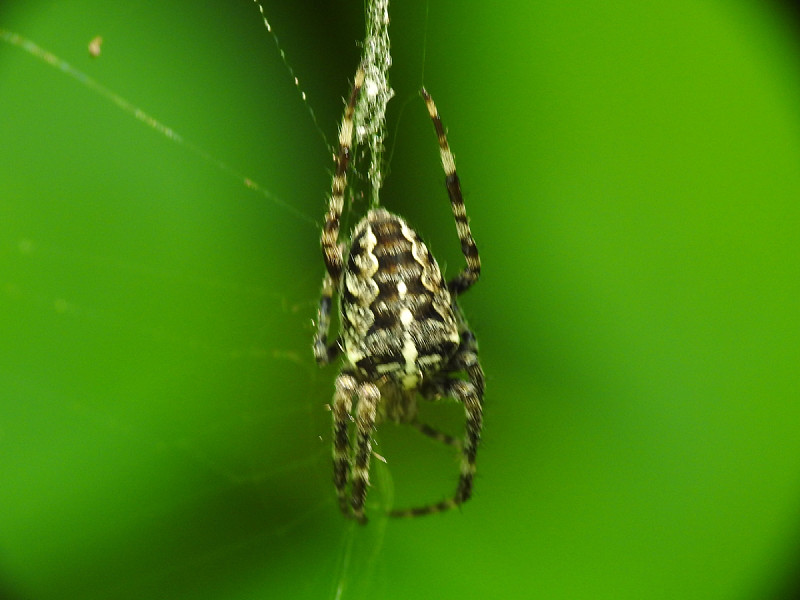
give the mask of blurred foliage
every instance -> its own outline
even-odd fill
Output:
[[[488,381],[484,435],[475,498],[462,511],[415,521],[387,521],[382,510],[442,498],[456,485],[457,462],[447,450],[403,427],[382,427],[370,501],[371,523],[360,529],[338,515],[330,478],[329,400],[336,368],[316,369],[309,345],[321,274],[318,232],[333,163],[252,2],[113,3],[78,0],[69,3],[15,2],[0,7],[0,26],[30,38],[271,192],[263,197],[180,142],[175,144],[95,92],[13,45],[0,43],[0,594],[18,599],[107,598],[757,598],[781,595],[797,556],[800,498],[800,310],[800,78],[797,30],[770,3],[681,0],[657,7],[642,3],[458,3],[452,0],[397,3],[392,14],[395,101],[390,105],[390,167],[382,201],[417,227],[451,274],[462,264],[431,127],[417,91],[423,82],[433,94],[449,131],[484,267],[484,278],[462,301],[478,335]],[[328,141],[333,140],[363,33],[362,5],[264,6]],[[425,417],[454,434],[464,426],[459,408],[426,406]],[[87,44],[101,34],[102,53],[91,59]]]

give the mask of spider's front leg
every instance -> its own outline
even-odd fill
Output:
[[[343,246],[338,241],[340,223],[344,202],[344,196],[347,184],[347,170],[351,155],[354,126],[353,119],[356,104],[365,76],[364,71],[360,66],[356,73],[352,91],[344,113],[339,133],[339,148],[336,158],[336,168],[332,183],[332,188],[328,210],[326,214],[321,237],[321,244],[326,268],[332,280],[333,285],[338,285],[343,266]]]
[[[434,101],[426,89],[422,87],[421,94],[425,102],[436,133],[439,145],[441,162],[446,176],[445,181],[457,230],[461,245],[462,252],[466,261],[466,268],[457,276],[448,283],[448,289],[453,296],[457,296],[464,292],[479,279],[481,268],[479,253],[471,232],[461,190],[460,181],[456,171],[455,160],[448,143],[446,133]]]
[[[343,259],[346,248],[344,243],[338,242],[341,215],[343,208],[345,191],[347,183],[347,170],[350,159],[354,125],[353,118],[355,107],[364,79],[364,70],[360,67],[356,73],[353,88],[343,116],[339,134],[339,148],[336,158],[336,168],[332,183],[332,189],[321,237],[322,252],[327,272],[323,280],[320,303],[318,311],[317,331],[314,341],[314,352],[317,363],[323,366],[335,359],[340,354],[339,339],[329,345],[327,340],[329,327],[333,293],[339,284],[343,266]]]

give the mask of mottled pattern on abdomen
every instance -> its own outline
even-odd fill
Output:
[[[458,327],[451,306],[451,299],[437,264],[416,232],[400,217],[382,209],[373,209],[361,220],[353,231],[349,253],[345,265],[340,297],[343,335],[348,360],[361,372],[374,376],[385,374],[403,383],[405,387],[414,387],[425,372],[437,370],[457,349],[459,341]]]

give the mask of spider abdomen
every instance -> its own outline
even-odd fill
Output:
[[[345,352],[350,363],[363,373],[372,377],[389,376],[408,389],[417,387],[425,373],[436,372],[457,350],[460,338],[456,319],[451,306],[451,298],[438,265],[419,236],[402,218],[383,209],[372,209],[355,227],[341,282],[340,311]]]

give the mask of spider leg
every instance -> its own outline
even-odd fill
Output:
[[[338,338],[332,343],[328,345],[328,334],[330,326],[330,318],[334,288],[333,280],[330,274],[326,273],[323,279],[320,302],[318,310],[317,331],[314,340],[313,348],[316,361],[320,366],[325,365],[336,359],[341,352],[340,339]]]
[[[483,393],[478,380],[474,380],[472,374],[468,372],[471,381],[465,381],[461,379],[450,379],[442,381],[442,389],[443,395],[452,396],[463,404],[466,412],[466,434],[463,446],[459,480],[455,494],[452,498],[433,504],[407,509],[390,511],[390,517],[415,517],[445,511],[459,506],[471,498],[475,469],[477,449],[480,440],[482,425],[482,407]],[[480,373],[480,382],[482,382],[482,370],[476,361],[475,367]]]
[[[438,139],[442,165],[446,176],[445,182],[450,200],[462,251],[466,260],[466,267],[460,274],[448,282],[448,288],[451,294],[457,296],[465,291],[479,279],[481,268],[480,259],[477,247],[471,233],[462,195],[459,178],[456,172],[454,157],[449,147],[445,131],[433,99],[423,86],[421,93],[424,99]]]
[[[478,344],[473,332],[469,329],[459,306],[456,304],[456,315],[459,323],[461,342],[458,350],[451,360],[448,368],[454,371],[466,371],[469,381],[451,380],[450,393],[464,404],[466,415],[466,433],[462,453],[461,472],[456,497],[459,504],[465,502],[471,497],[475,468],[476,454],[481,435],[483,414],[483,399],[485,387],[485,377],[478,356]]]
[[[352,398],[356,392],[357,382],[351,374],[342,373],[336,379],[332,410],[333,416],[333,478],[341,510],[345,515],[349,514],[347,503],[346,491],[350,464],[348,427],[352,405]]]
[[[321,297],[318,312],[317,330],[313,346],[317,364],[324,365],[337,358],[341,350],[337,340],[329,345],[327,340],[329,327],[333,293],[339,283],[343,266],[343,260],[345,245],[338,242],[340,223],[347,180],[347,169],[350,159],[353,134],[353,116],[357,99],[364,80],[364,71],[360,66],[356,73],[352,91],[344,113],[339,134],[339,148],[336,158],[336,169],[334,174],[328,211],[325,216],[325,222],[321,236],[321,243],[327,272],[323,279]]]
[[[374,383],[362,383],[358,389],[358,402],[356,419],[357,437],[355,452],[355,463],[353,467],[353,480],[351,504],[354,517],[362,524],[367,523],[363,508],[369,483],[369,471],[371,452],[371,440],[375,425],[377,406],[380,396],[380,391]]]
[[[350,159],[354,125],[353,118],[356,103],[359,93],[364,81],[364,69],[359,67],[355,76],[353,88],[347,105],[345,109],[339,133],[339,148],[336,158],[336,168],[333,179],[331,195],[321,237],[321,242],[325,264],[332,281],[334,287],[338,285],[343,266],[343,257],[342,246],[338,244],[339,229],[347,180],[347,168]]]
[[[411,425],[423,434],[435,440],[455,448],[461,450],[462,446],[461,441],[454,437],[444,433],[424,423],[415,420],[410,423]]]
[[[463,402],[466,414],[466,433],[463,448],[459,482],[455,498],[457,505],[465,502],[471,498],[473,481],[476,468],[476,456],[482,428],[483,410],[482,404],[483,396],[482,392],[474,383],[456,379],[453,386],[453,394]],[[478,364],[477,367],[482,377],[482,370]]]
[[[484,390],[484,375],[478,360],[478,350],[477,341],[473,333],[468,328],[458,305],[454,303],[454,308],[461,332],[461,341],[457,351],[443,371],[446,374],[462,371],[466,371],[470,380],[476,388],[482,398]],[[427,380],[420,390],[422,397],[430,401],[439,401],[449,396],[448,391],[453,381],[445,377],[438,377]],[[417,429],[422,433],[441,442],[461,450],[463,446],[461,440],[441,432],[415,419],[409,424]]]
[[[458,305],[456,305],[456,315],[459,322],[461,342],[457,351],[451,360],[446,371],[466,371],[470,380],[477,388],[481,397],[483,397],[485,385],[485,379],[483,371],[478,359],[478,347],[477,340],[473,332],[469,329]]]

